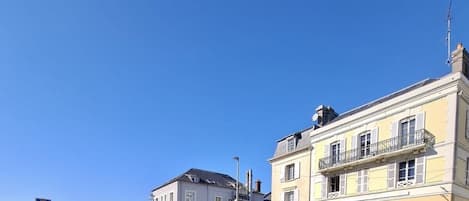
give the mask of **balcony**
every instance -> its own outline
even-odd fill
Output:
[[[431,146],[434,142],[434,136],[429,133],[424,129],[416,130],[414,136],[411,134],[407,136],[400,136],[391,138],[371,144],[365,148],[358,148],[346,151],[334,156],[325,157],[319,160],[319,172],[325,173],[343,169],[351,168],[358,165],[381,160],[403,154],[414,153],[417,151],[425,150],[426,147]]]

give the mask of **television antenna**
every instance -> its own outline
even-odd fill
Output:
[[[451,29],[452,11],[452,0],[449,0],[449,3],[447,17],[447,34],[446,38],[447,50],[447,63],[449,66],[452,64],[451,49]]]

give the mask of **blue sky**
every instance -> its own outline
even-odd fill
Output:
[[[445,39],[447,1],[368,0],[352,1],[266,1],[258,0],[220,1],[88,0],[72,1],[54,0],[38,1],[0,1],[0,200],[22,201],[44,196],[53,200],[122,201],[145,201],[152,188],[193,167],[235,174],[235,164],[231,157],[238,155],[241,159],[241,170],[253,168],[255,179],[262,179],[264,192],[270,190],[270,166],[267,161],[272,155],[278,138],[312,125],[310,118],[318,104],[331,105],[341,113],[428,77],[440,77],[450,71],[445,64],[446,54]],[[469,43],[469,1],[454,0],[454,40]]]

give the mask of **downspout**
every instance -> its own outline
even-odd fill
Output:
[[[313,159],[312,161],[313,153],[313,147],[310,145],[309,151],[310,149],[310,155],[309,159],[310,161],[309,176],[309,194],[308,192],[309,197],[308,200],[311,201],[311,197],[312,197],[311,193],[312,185],[311,187],[312,183],[311,181],[312,179],[312,173]]]

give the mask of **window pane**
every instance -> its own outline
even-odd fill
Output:
[[[413,167],[412,168],[415,166],[415,160],[410,160],[409,162],[408,160],[409,168]]]

